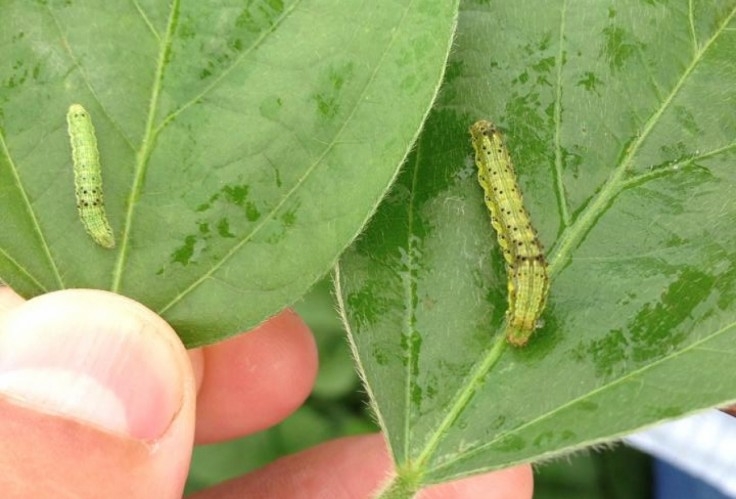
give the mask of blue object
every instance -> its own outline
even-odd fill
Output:
[[[654,499],[734,499],[733,496],[727,495],[705,482],[662,460],[654,459]]]

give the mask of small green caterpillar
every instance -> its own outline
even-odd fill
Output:
[[[524,346],[536,328],[546,302],[549,286],[547,267],[542,246],[531,224],[530,218],[523,205],[523,198],[517,183],[512,161],[499,131],[489,121],[481,120],[472,125],[470,129],[478,173],[478,180],[484,191],[484,198],[491,215],[491,223],[506,261],[508,297],[509,307],[506,314],[507,321],[505,333],[508,341],[516,346]]]
[[[105,248],[113,248],[115,244],[115,239],[105,212],[103,197],[101,168],[94,128],[89,113],[80,104],[72,104],[69,108],[67,115],[68,131],[71,143],[73,164],[75,192],[79,217],[87,232],[96,243]]]

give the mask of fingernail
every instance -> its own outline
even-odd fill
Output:
[[[29,301],[9,314],[0,337],[0,392],[18,403],[42,411],[88,422],[105,430],[139,439],[152,440],[163,434],[181,407],[185,374],[183,349],[166,323],[142,305],[114,294],[87,290],[74,290],[47,294]]]

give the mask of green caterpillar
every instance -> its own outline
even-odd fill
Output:
[[[530,218],[523,205],[523,198],[517,182],[511,158],[500,133],[492,123],[482,120],[472,125],[470,129],[478,173],[478,180],[484,191],[484,198],[491,215],[491,224],[495,231],[506,262],[508,297],[507,321],[505,334],[509,342],[516,346],[524,346],[536,328],[546,303],[549,287],[549,278],[543,248],[531,223]]]
[[[79,217],[87,232],[96,243],[105,248],[113,248],[115,244],[115,238],[105,212],[102,185],[102,177],[96,138],[94,128],[89,113],[80,104],[72,104],[69,108],[67,115],[68,132],[71,144],[76,198]]]

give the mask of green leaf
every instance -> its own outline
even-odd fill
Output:
[[[89,287],[108,289],[139,300],[169,321],[189,346],[211,342],[251,327],[292,302],[331,267],[374,210],[414,140],[440,85],[457,13],[457,2],[442,0],[402,0],[354,3],[337,0],[283,0],[191,2],[13,1],[4,2],[0,22],[0,277],[26,297],[64,288]],[[75,211],[70,152],[65,123],[66,110],[71,103],[82,103],[92,116],[100,149],[107,210],[118,243],[114,250],[102,250],[87,237]]]
[[[458,34],[440,97],[399,179],[366,231],[342,258],[336,280],[350,338],[378,418],[387,436],[400,474],[384,495],[391,498],[425,485],[547,457],[616,437],[656,422],[735,399],[734,343],[736,338],[736,118],[736,2],[583,2],[529,0],[521,2],[466,1],[461,9]],[[467,128],[477,119],[492,119],[505,131],[527,206],[548,256],[552,287],[543,325],[522,350],[507,345],[502,336],[506,299],[506,273],[477,182]]]

